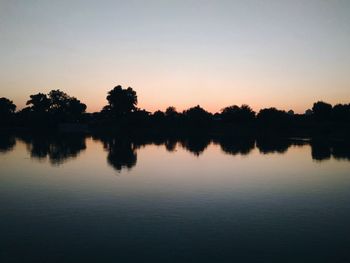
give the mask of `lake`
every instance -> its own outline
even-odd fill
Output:
[[[213,138],[193,136],[186,138],[132,138],[60,134],[55,136],[43,135],[2,135],[0,141],[0,232],[0,262],[299,262],[350,262],[350,148],[348,144],[337,142],[251,138]]]

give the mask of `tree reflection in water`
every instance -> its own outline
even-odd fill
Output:
[[[265,154],[272,153],[285,153],[292,144],[293,143],[289,140],[282,139],[278,138],[269,138],[259,137],[258,139],[257,137],[256,143],[257,147],[261,153]]]
[[[267,138],[261,137],[257,138],[251,137],[244,137],[216,136],[212,138],[208,136],[190,136],[168,137],[159,137],[139,136],[135,138],[116,137],[107,137],[99,138],[103,143],[105,148],[108,152],[107,160],[110,165],[120,172],[123,168],[131,169],[136,165],[137,159],[137,150],[147,145],[164,145],[168,152],[174,152],[178,144],[184,149],[197,156],[203,154],[208,146],[212,143],[219,144],[224,153],[230,155],[249,155],[255,147],[263,154],[270,154],[272,153],[285,154],[291,146],[301,146],[310,145],[312,150],[312,159],[319,161],[327,160],[332,157],[338,160],[350,160],[350,149],[349,144],[342,142],[333,142],[315,141],[275,138]]]
[[[201,155],[205,150],[208,146],[210,144],[211,140],[209,136],[192,136],[188,137],[185,137],[180,139],[180,143],[183,148],[197,156]]]
[[[15,137],[9,134],[0,134],[0,153],[5,153],[13,150],[13,149],[16,144],[16,142]]]
[[[168,152],[175,152],[178,145],[198,157],[205,152],[206,149],[211,143],[219,145],[224,153],[230,155],[246,155],[250,154],[252,150],[256,148],[263,154],[269,154],[273,153],[284,154],[292,146],[300,146],[309,145],[311,148],[311,155],[314,161],[324,161],[333,158],[337,160],[346,160],[350,161],[350,143],[345,141],[313,140],[292,140],[279,138],[253,137],[207,136],[126,136],[113,136],[99,135],[92,138],[102,142],[104,148],[107,152],[107,161],[109,165],[119,172],[125,169],[131,170],[137,163],[137,151],[141,148],[148,145],[163,145]],[[53,134],[49,135],[21,135],[16,137],[26,143],[27,149],[33,159],[40,160],[44,160],[48,159],[52,165],[60,165],[70,159],[77,157],[80,153],[86,149],[86,142],[87,135],[81,134]],[[0,138],[0,152],[7,152],[12,150],[16,143],[15,135],[3,134]]]
[[[220,144],[222,151],[227,154],[232,155],[238,155],[236,154],[246,155],[250,153],[255,147],[255,139],[252,137],[242,137],[236,138],[238,137],[232,137],[227,136],[223,137],[220,137],[215,139],[215,143],[216,143]]]
[[[329,141],[323,140],[317,139],[319,140],[312,140],[310,144],[311,144],[312,152],[312,158],[317,161],[323,161],[328,160],[332,157],[337,160],[346,160],[350,161],[350,142],[342,141]]]
[[[27,145],[27,148],[32,158],[40,160],[47,159],[47,157],[52,165],[60,165],[69,159],[77,157],[80,153],[82,151],[86,149],[86,145],[85,141],[86,137],[85,135],[75,134],[57,134],[55,135],[46,135],[42,136],[38,135],[20,136],[20,139],[24,141]]]
[[[130,140],[126,139],[119,138],[113,137],[103,137],[99,139],[103,142],[104,148],[108,151],[107,160],[109,165],[110,165],[119,172],[125,168],[130,169],[136,165],[137,159],[136,147]]]

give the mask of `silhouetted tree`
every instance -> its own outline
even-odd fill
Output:
[[[173,118],[177,117],[178,113],[176,110],[176,108],[172,106],[170,106],[166,109],[165,114],[165,116],[168,118]]]
[[[157,122],[158,123],[164,121],[165,117],[165,113],[159,110],[157,111],[155,111],[152,115],[153,120]]]
[[[8,123],[12,117],[16,109],[16,105],[10,100],[6,98],[2,97],[1,99],[0,97],[0,121],[4,124],[8,124]]]
[[[317,120],[322,120],[322,121],[330,119],[332,111],[332,105],[324,102],[323,101],[319,101],[315,103],[314,103],[312,108],[313,112],[314,115]]]
[[[201,127],[204,126],[208,125],[211,119],[211,114],[202,108],[198,105],[196,106],[191,108],[184,111],[183,114],[186,120],[192,127],[193,125],[198,127],[201,126]]]
[[[69,100],[69,96],[65,93],[63,91],[57,90],[51,90],[48,95],[50,100],[50,112],[57,115],[63,115],[67,108],[67,105]]]
[[[0,112],[1,116],[8,114],[10,114],[14,113],[16,109],[16,105],[10,100],[6,98],[2,97],[1,99],[0,97]]]
[[[153,117],[156,118],[160,119],[165,117],[165,113],[159,110],[158,110],[153,113]]]
[[[37,113],[43,113],[48,112],[48,111],[50,108],[51,102],[47,95],[42,93],[37,93],[39,94],[30,95],[30,101],[29,99],[26,103],[26,105],[29,105],[30,110]]]
[[[332,110],[332,116],[334,120],[339,121],[350,121],[350,104],[338,104],[334,106]]]
[[[285,111],[279,110],[275,108],[267,108],[259,111],[257,115],[257,120],[260,127],[262,129],[266,131],[273,132],[286,132],[288,127],[290,126],[290,124],[291,116],[286,113]]]
[[[118,117],[123,116],[136,110],[137,100],[137,96],[135,91],[130,87],[126,89],[124,89],[119,85],[115,87],[115,88],[108,92],[107,98],[106,98],[109,104],[110,105],[108,105],[104,107],[104,111],[107,112],[111,113],[114,117]]]
[[[86,105],[82,103],[77,99],[74,97],[69,96],[69,95],[62,91],[58,90],[53,90],[49,92],[50,106],[50,113],[51,113],[55,116],[61,120],[68,121],[77,120],[81,114],[85,112],[86,108]]]
[[[82,116],[86,109],[86,105],[74,97],[72,97],[60,90],[51,90],[47,95],[42,93],[38,93],[30,96],[30,98],[27,102],[28,107],[23,109],[22,111],[18,113],[18,119],[23,123],[28,124],[34,127],[47,128],[49,127],[54,128],[58,124],[62,122],[76,122],[81,120]]]
[[[234,106],[230,106],[223,109],[222,110],[221,114],[222,120],[228,122],[245,123],[254,121],[255,117],[255,112],[247,105],[243,105],[240,107],[236,105],[232,105]]]
[[[72,97],[68,100],[66,112],[70,116],[72,120],[79,120],[79,119],[86,110],[87,106],[83,103],[79,102],[81,101],[73,97]]]

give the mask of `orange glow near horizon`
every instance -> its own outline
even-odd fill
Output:
[[[87,104],[87,112],[100,111],[106,103],[106,93],[115,86],[132,87],[138,94],[139,107],[149,111],[164,110],[169,106],[174,106],[179,111],[198,105],[213,113],[227,106],[248,104],[256,111],[270,106],[285,110],[293,109],[297,113],[302,113],[317,101],[322,100],[332,104],[350,102],[350,15],[350,1],[313,1],[309,2],[260,0],[244,1],[159,1],[112,1],[103,5],[97,1],[40,1],[1,1],[0,6],[1,25],[0,30],[0,96],[13,100],[20,110],[31,95],[40,92],[47,93],[53,89],[59,89]]]
[[[346,92],[334,92],[334,97],[326,96],[316,96],[304,94],[303,100],[298,99],[297,91],[289,91],[285,89],[279,91],[275,89],[270,89],[262,87],[256,88],[250,86],[250,90],[257,90],[260,92],[250,92],[246,93],[243,88],[219,88],[211,87],[210,81],[208,81],[209,85],[202,83],[194,89],[187,87],[181,83],[175,83],[172,85],[179,85],[182,89],[175,86],[164,89],[160,88],[163,84],[156,84],[144,85],[144,88],[139,88],[140,85],[135,81],[135,85],[123,85],[123,88],[130,86],[137,92],[138,98],[138,107],[146,110],[152,112],[159,110],[165,111],[168,106],[174,106],[180,112],[194,106],[199,105],[208,111],[213,113],[218,112],[226,106],[247,104],[257,112],[262,108],[275,107],[279,109],[287,111],[291,109],[298,113],[304,113],[307,109],[312,108],[312,104],[317,101],[322,100],[332,104],[343,103],[349,103],[348,97]],[[77,98],[87,105],[87,112],[99,112],[107,103],[106,97],[108,91],[118,84],[110,85],[110,88],[99,89],[92,86],[82,85],[81,89],[75,84],[75,88],[65,89],[58,86],[48,89],[33,89],[29,94],[19,93],[12,99],[18,107],[18,110],[26,106],[25,102],[29,99],[29,95],[40,92],[47,93],[52,89],[60,89],[68,94]],[[157,93],[160,89],[162,93]]]

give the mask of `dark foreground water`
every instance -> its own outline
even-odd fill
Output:
[[[2,136],[0,144],[0,262],[299,262],[350,262],[350,149],[341,142],[333,145],[322,142],[294,142],[277,140],[229,139],[213,140],[195,137],[191,139],[149,141],[62,135],[58,137]]]

